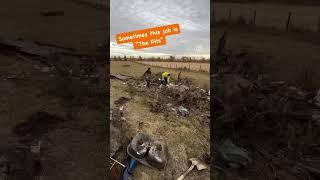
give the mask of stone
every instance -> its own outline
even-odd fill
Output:
[[[180,106],[178,107],[178,111],[182,116],[186,116],[189,115],[189,110],[186,108],[182,106]]]

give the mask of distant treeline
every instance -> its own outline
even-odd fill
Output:
[[[320,1],[318,0],[215,0],[214,2],[234,3],[266,3],[281,4],[298,5],[320,5]]]

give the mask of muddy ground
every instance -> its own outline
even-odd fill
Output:
[[[152,86],[148,88],[144,86],[144,81],[137,77],[125,82],[115,79],[111,79],[111,107],[116,108],[120,102],[126,103],[123,105],[123,123],[121,141],[121,146],[126,147],[133,136],[139,132],[147,134],[153,138],[164,142],[168,145],[169,153],[169,160],[165,169],[161,171],[147,167],[141,164],[139,164],[133,175],[133,179],[175,179],[181,175],[192,164],[187,160],[192,157],[196,157],[208,161],[209,153],[209,101],[207,91],[195,87],[190,80],[186,79],[181,80],[182,86],[178,86],[177,89],[168,88],[159,90],[159,83],[158,78],[161,74],[156,74]],[[204,170],[200,172],[192,171],[185,179],[209,179],[210,175],[209,170]],[[181,104],[188,109],[190,113],[187,117],[182,115],[176,110]],[[123,160],[124,149],[120,147],[113,157],[117,159]],[[177,85],[177,80],[172,82]]]

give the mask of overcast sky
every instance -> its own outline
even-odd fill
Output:
[[[210,54],[210,0],[128,0],[110,0],[111,7],[110,12],[111,16],[110,25],[110,56],[138,56],[149,57],[168,56],[172,55],[177,56],[192,56],[209,58]],[[177,23],[180,25],[180,34],[166,36],[167,44],[162,46],[134,50],[132,43],[116,45],[116,34],[148,28],[167,25]]]

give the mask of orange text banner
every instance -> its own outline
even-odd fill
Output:
[[[132,42],[133,44],[134,49],[138,49],[157,46],[164,45],[166,44],[166,36],[169,35],[179,34],[180,33],[180,29],[179,24],[172,24],[170,25],[157,27],[140,30],[134,31],[118,34],[116,36],[116,40],[117,44],[129,43]]]

